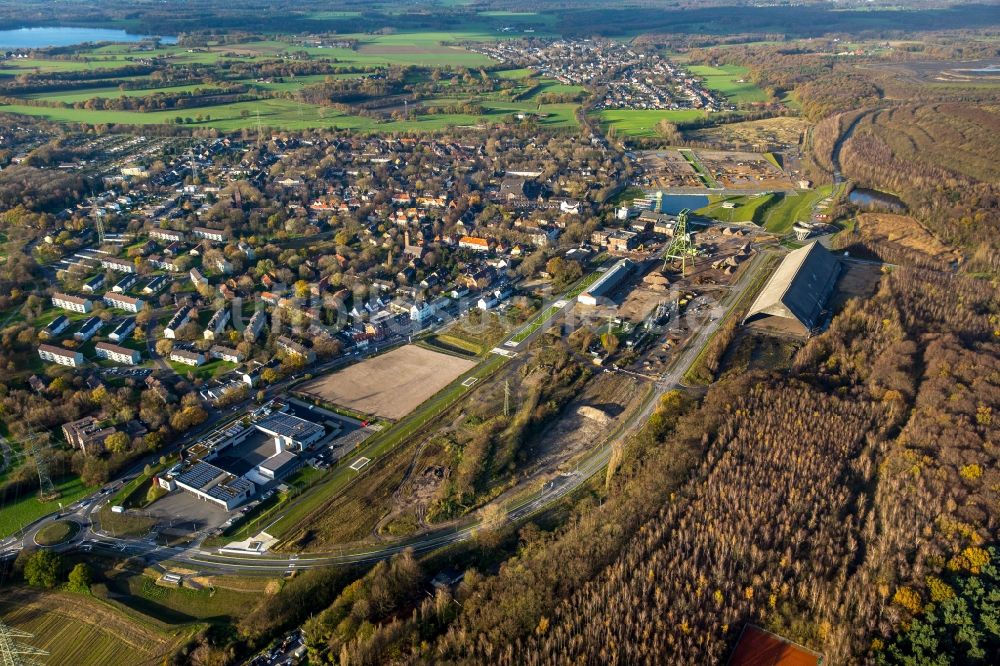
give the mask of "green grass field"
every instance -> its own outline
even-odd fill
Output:
[[[656,124],[665,119],[673,123],[681,123],[699,120],[704,116],[704,112],[692,109],[672,110],[603,110],[598,113],[598,117],[601,128],[606,132],[613,127],[619,137],[657,137]]]
[[[47,525],[36,533],[35,538],[36,543],[43,546],[53,546],[71,539],[79,531],[79,524],[69,521],[56,521]]]
[[[0,538],[8,536],[41,517],[59,510],[61,504],[64,508],[93,491],[93,488],[87,488],[77,476],[58,481],[55,486],[61,493],[60,499],[49,502],[40,502],[34,492],[24,497],[9,499],[0,510]]]
[[[833,186],[824,186],[815,190],[783,195],[781,199],[769,207],[762,220],[765,228],[772,233],[781,234],[788,233],[796,222],[810,220],[813,209],[819,201],[831,195]]]
[[[771,205],[780,199],[780,195],[771,193],[757,196],[732,196],[720,197],[708,205],[694,212],[723,222],[752,222],[760,224],[763,220],[764,215]],[[731,202],[737,205],[731,209],[721,207],[724,202]]]
[[[184,125],[190,127],[212,127],[226,132],[257,127],[259,118],[260,126],[291,130],[317,128],[330,128],[354,130],[362,132],[382,132],[435,131],[457,126],[475,126],[485,122],[499,122],[512,113],[522,111],[535,112],[535,104],[512,102],[484,102],[485,113],[481,115],[461,114],[449,114],[414,116],[407,120],[380,122],[370,118],[343,114],[330,108],[284,99],[264,99],[260,100],[172,111],[141,112],[39,107],[24,105],[0,105],[0,113],[14,113],[45,118],[57,122],[95,124],[153,125],[173,124],[177,117],[192,118],[198,114],[212,116],[209,120],[197,121]],[[542,106],[537,112],[549,115],[538,122],[547,127],[571,127],[576,125],[575,104],[552,104]]]
[[[749,72],[749,68],[732,65],[724,65],[716,67],[701,65],[687,67],[689,72],[704,79],[704,84],[708,89],[722,93],[734,104],[769,102],[770,98],[765,91],[746,79]]]
[[[172,588],[157,585],[152,578],[142,575],[128,575],[117,578],[109,587],[120,593],[131,595],[126,597],[120,597],[118,601],[138,611],[171,624],[181,624],[201,620],[230,620],[238,618],[251,609],[259,596],[254,593],[236,591],[222,588],[204,589]]]

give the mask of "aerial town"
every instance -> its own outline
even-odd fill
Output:
[[[786,4],[722,3],[477,2],[304,0],[289,8],[265,2],[0,1],[0,664],[239,666],[624,663],[631,664],[986,666],[1000,653],[996,415],[1000,409],[1000,205],[1000,63],[996,7],[951,0],[905,9],[886,0]]]

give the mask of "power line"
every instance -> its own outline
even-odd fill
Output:
[[[40,666],[44,663],[34,657],[48,656],[49,652],[16,640],[26,638],[33,638],[32,634],[18,630],[0,623],[0,666]]]

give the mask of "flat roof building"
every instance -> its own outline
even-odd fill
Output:
[[[78,420],[65,423],[62,427],[62,431],[68,444],[83,451],[85,454],[101,453],[105,439],[116,432],[116,428],[109,426],[104,426],[94,416],[88,416]]]
[[[833,290],[840,272],[840,264],[836,257],[816,241],[789,253],[780,264],[752,305],[742,323],[797,336],[807,336],[822,323],[821,318],[826,304]]]
[[[300,465],[301,459],[289,450],[283,450],[259,464],[257,468],[257,473],[270,480],[274,480],[282,478],[287,475]]]
[[[251,481],[231,474],[207,462],[198,461],[174,478],[176,485],[205,501],[213,502],[229,511],[246,501],[255,492],[255,486]]]
[[[255,424],[256,428],[262,432],[274,437],[277,451],[292,449],[293,450],[302,450],[321,439],[325,433],[325,429],[319,425],[291,414],[275,412]]]

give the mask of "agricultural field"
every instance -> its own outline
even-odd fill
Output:
[[[346,368],[312,380],[298,387],[301,392],[327,402],[359,412],[395,420],[400,419],[475,365],[474,361],[430,350],[414,345],[407,345],[384,354],[370,358]]]
[[[33,635],[29,644],[49,652],[44,663],[55,664],[72,664],[76,666],[101,666],[112,664],[158,663],[181,642],[186,639],[186,631],[174,635],[154,629],[150,624],[135,621],[112,609],[97,599],[79,594],[60,592],[49,592],[23,588],[5,588],[0,596],[0,618],[5,624]]]
[[[665,120],[675,124],[695,121],[701,119],[705,116],[705,112],[693,109],[667,110],[641,110],[619,109],[606,109],[599,112],[597,116],[601,127],[604,132],[614,129],[619,137],[630,137],[637,138],[658,136],[656,126],[660,121]]]
[[[689,73],[704,79],[704,84],[706,88],[722,93],[732,104],[740,104],[763,103],[772,101],[766,92],[758,87],[746,78],[749,72],[748,68],[734,65],[721,65],[717,67],[702,65],[687,66]]]

